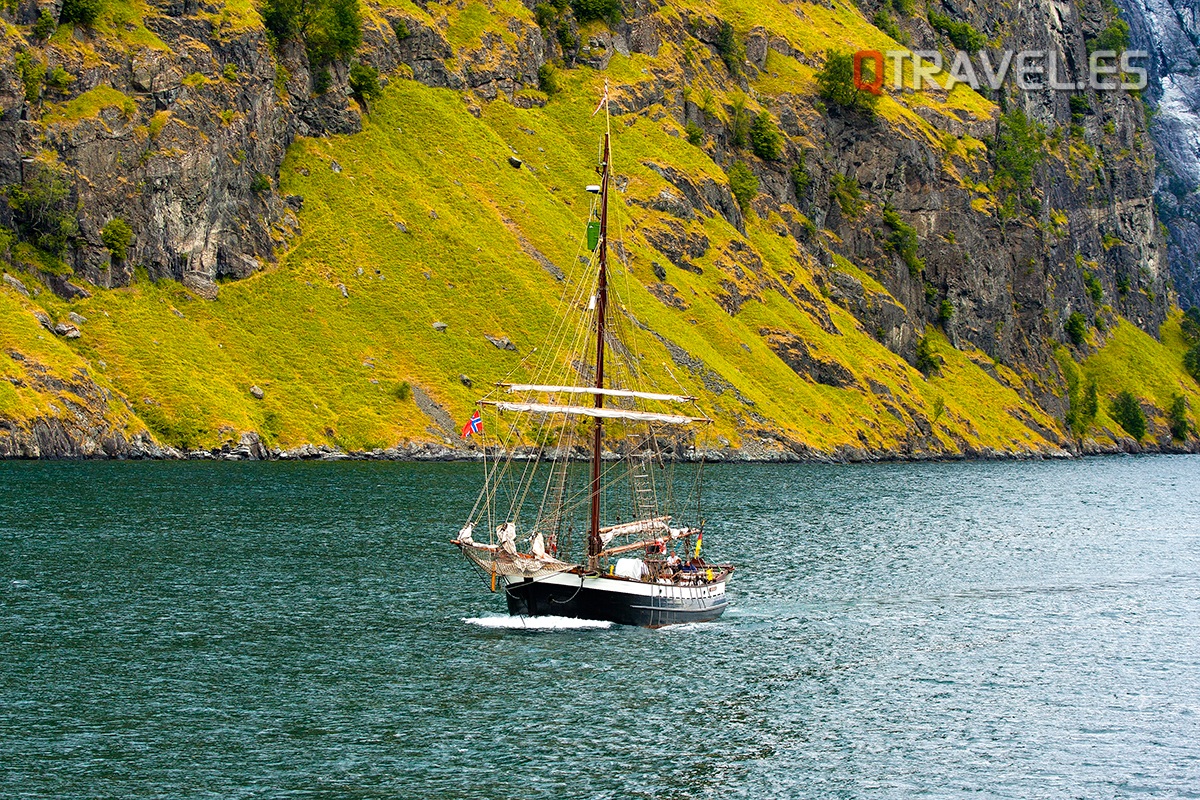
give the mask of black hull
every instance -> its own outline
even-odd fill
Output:
[[[724,594],[713,597],[658,597],[585,587],[578,584],[565,585],[537,580],[525,580],[505,587],[509,614],[525,616],[558,616],[583,619],[607,621],[619,624],[653,628],[678,624],[713,621],[722,615],[728,604]]]

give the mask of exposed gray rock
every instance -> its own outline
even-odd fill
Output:
[[[1159,161],[1157,195],[1161,216],[1169,231],[1169,261],[1176,288],[1184,305],[1200,305],[1200,8],[1195,0],[1117,0],[1130,26],[1133,49],[1149,50],[1151,80],[1146,93],[1156,112],[1151,125]]]
[[[418,407],[437,427],[429,429],[432,433],[439,434],[452,441],[456,434],[456,427],[452,418],[445,408],[432,399],[420,386],[412,385],[413,399]]]
[[[256,399],[261,400],[264,398],[265,394],[263,389],[256,385],[252,385],[249,390],[249,393]]]
[[[80,330],[74,325],[63,322],[59,322],[53,326],[53,332],[58,335],[68,339],[76,339],[80,338],[81,334]]]
[[[432,325],[434,330],[440,333],[444,333],[448,328],[448,324],[439,321],[435,321]]]
[[[817,383],[842,388],[857,386],[858,382],[852,373],[843,365],[831,357],[815,355],[803,338],[789,332],[769,329],[761,329],[759,334],[764,337],[768,346],[796,373]]]
[[[3,282],[19,293],[27,297],[30,294],[24,283],[15,277],[7,273],[4,273],[3,278]]]
[[[501,350],[516,351],[517,349],[515,345],[508,337],[496,337],[485,334],[485,338],[495,346]]]
[[[86,323],[87,319],[81,315],[73,311],[68,313],[68,317],[70,321],[76,325],[82,325]]]

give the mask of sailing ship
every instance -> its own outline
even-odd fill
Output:
[[[727,609],[726,584],[734,566],[705,563],[702,553],[704,519],[701,515],[702,455],[695,433],[712,421],[696,409],[697,397],[648,385],[636,338],[646,333],[614,295],[609,266],[609,194],[612,181],[610,131],[605,131],[599,164],[600,184],[586,187],[593,199],[577,277],[568,276],[550,342],[530,355],[532,383],[503,382],[484,398],[464,430],[464,436],[498,434],[496,446],[483,445],[484,484],[469,518],[453,542],[483,575],[492,592],[503,591],[511,615],[569,617],[649,627],[714,620]],[[680,508],[694,515],[688,525],[677,521]],[[692,468],[691,480],[676,473],[683,466]],[[489,532],[486,543],[475,538],[480,527]]]

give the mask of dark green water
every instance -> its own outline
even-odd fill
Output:
[[[1155,456],[1054,463],[709,468],[707,554],[741,564],[731,584],[732,607],[721,623],[670,629],[526,630],[496,627],[501,606],[447,544],[474,500],[477,470],[470,465],[0,463],[0,792],[6,797],[371,797],[468,798],[743,797],[1198,797],[1200,782],[1200,458]]]

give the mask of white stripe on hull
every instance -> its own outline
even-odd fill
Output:
[[[586,576],[582,578],[582,588],[627,595],[673,599],[723,598],[725,594],[725,582],[688,585],[635,581],[604,576]],[[537,578],[535,582],[562,586],[577,590],[581,585],[581,575],[569,573],[558,573],[542,578]],[[522,583],[524,578],[506,578],[506,582],[511,585]]]

